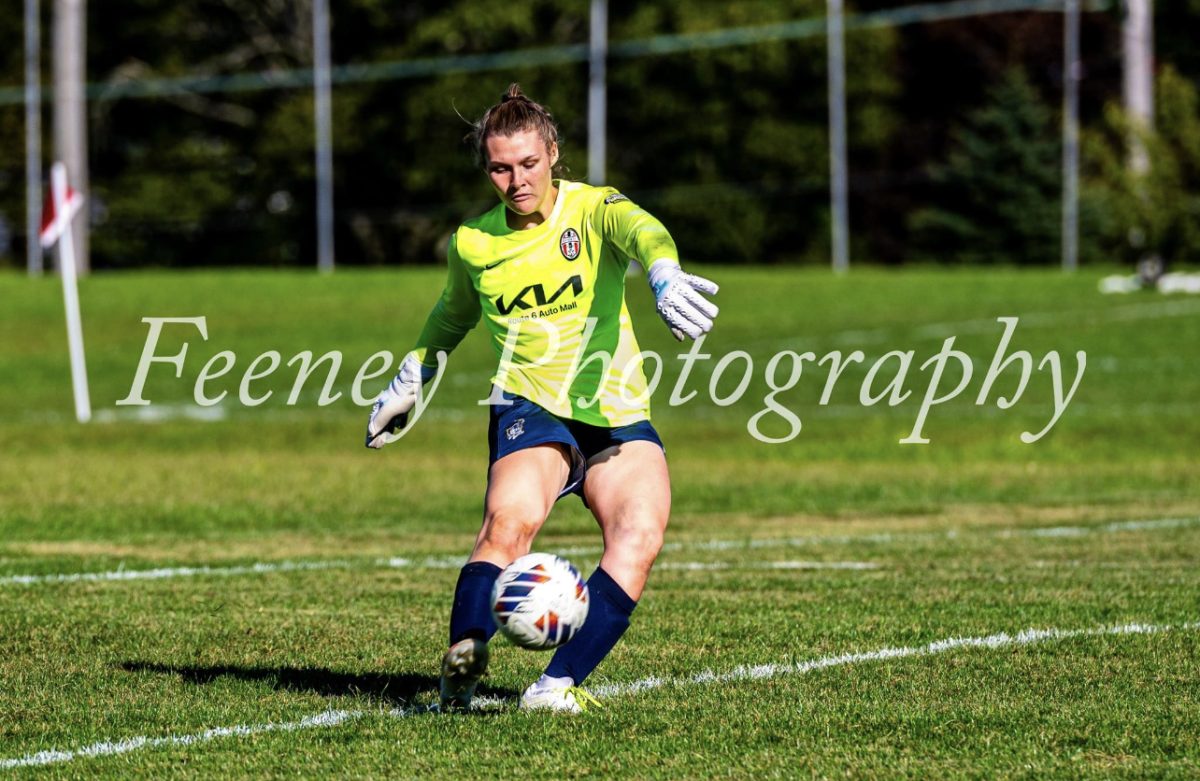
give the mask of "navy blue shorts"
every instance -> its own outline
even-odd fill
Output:
[[[560,492],[559,498],[573,492],[583,498],[583,484],[589,459],[608,448],[627,442],[641,440],[650,441],[663,448],[661,440],[649,420],[612,428],[592,425],[556,416],[530,400],[504,391],[502,397],[513,401],[511,405],[492,404],[490,408],[489,441],[489,466],[508,454],[538,445],[557,443],[567,446],[571,456],[571,471],[566,484]]]

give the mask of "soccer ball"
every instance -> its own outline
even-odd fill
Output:
[[[582,626],[587,616],[589,601],[588,588],[576,568],[563,558],[548,553],[532,553],[521,557],[508,566],[499,576],[491,592],[493,616],[501,633],[519,646],[534,650],[550,649],[568,642]]]

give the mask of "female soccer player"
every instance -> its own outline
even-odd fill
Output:
[[[501,202],[494,209],[461,225],[449,241],[447,285],[395,379],[376,399],[368,424],[367,446],[377,448],[397,438],[422,386],[435,375],[439,350],[449,354],[483,316],[500,360],[491,398],[489,437],[490,464],[483,522],[473,551],[458,580],[450,620],[450,646],[442,661],[440,693],[442,710],[466,709],[488,664],[488,641],[495,630],[490,608],[491,589],[503,568],[527,552],[557,499],[569,493],[579,493],[603,530],[604,553],[588,582],[591,598],[587,622],[575,637],[556,652],[542,677],[523,693],[520,707],[578,711],[589,696],[578,687],[624,634],[661,545],[670,510],[670,484],[663,446],[650,421],[647,386],[624,297],[625,272],[632,258],[646,267],[659,313],[678,338],[697,338],[710,329],[719,309],[698,293],[716,294],[717,284],[681,271],[675,244],[661,223],[615,190],[552,178],[559,159],[558,131],[550,113],[513,84],[475,126],[472,136],[479,159]]]

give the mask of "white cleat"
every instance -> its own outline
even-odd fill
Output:
[[[572,685],[542,685],[540,680],[529,686],[522,695],[519,706],[523,710],[546,710],[565,713],[580,713],[592,707],[604,707],[595,697],[580,687]]]
[[[478,683],[487,670],[489,654],[487,642],[479,639],[467,638],[451,646],[442,659],[440,686],[440,708],[442,712],[468,709]]]

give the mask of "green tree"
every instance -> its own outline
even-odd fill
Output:
[[[624,189],[668,222],[686,257],[732,262],[827,256],[827,161],[824,40],[817,37],[611,61],[608,182]],[[132,263],[312,263],[313,189],[311,92],[305,89],[144,100],[98,101],[93,107],[93,188],[108,220],[95,231],[96,252],[108,266]],[[374,263],[437,262],[446,236],[458,221],[492,206],[494,197],[461,140],[473,120],[514,80],[554,111],[563,132],[565,161],[571,178],[586,178],[587,65],[579,63],[344,85],[335,90],[333,105],[339,261]],[[305,3],[254,4],[248,0],[212,0],[182,5],[161,0],[133,0],[129,13],[95,18],[93,76],[109,80],[206,72],[216,74],[307,66]],[[587,6],[572,0],[541,0],[503,4],[480,0],[395,5],[376,0],[346,0],[334,12],[333,53],[338,64],[491,53],[583,43],[588,35]],[[680,7],[665,0],[651,0],[611,14],[613,42],[662,34],[699,32],[818,16],[825,10],[820,0],[699,2]],[[867,161],[885,147],[897,123],[887,104],[900,87],[889,69],[896,31],[857,31],[848,45],[851,155]]]
[[[1059,259],[1061,171],[1060,145],[1056,138],[1052,114],[1020,70],[1011,70],[989,95],[988,104],[972,113],[952,137],[951,149],[945,162],[934,166],[930,174],[936,188],[938,205],[914,211],[909,222],[918,256],[975,264],[1005,263],[1046,264]]]
[[[827,261],[829,252],[826,42],[822,36],[786,42],[774,42],[619,61],[610,67],[616,104],[610,117],[611,178],[660,214],[673,231],[685,256],[725,262]],[[855,166],[866,166],[886,147],[900,122],[888,106],[901,87],[894,75],[895,30],[857,31],[847,39],[847,91],[849,154]],[[614,38],[633,38],[658,33],[686,33],[822,16],[824,2],[794,0],[787,2],[700,3],[682,6],[661,2],[643,3],[614,30]]]
[[[1200,96],[1195,85],[1170,66],[1164,66],[1156,79],[1155,130],[1134,127],[1116,102],[1107,106],[1105,123],[1085,136],[1083,204],[1094,217],[1094,241],[1098,257],[1130,263],[1155,254],[1169,263],[1189,260],[1200,246]],[[1127,163],[1127,145],[1131,134],[1136,134],[1147,153],[1150,169],[1143,174],[1132,170]]]

